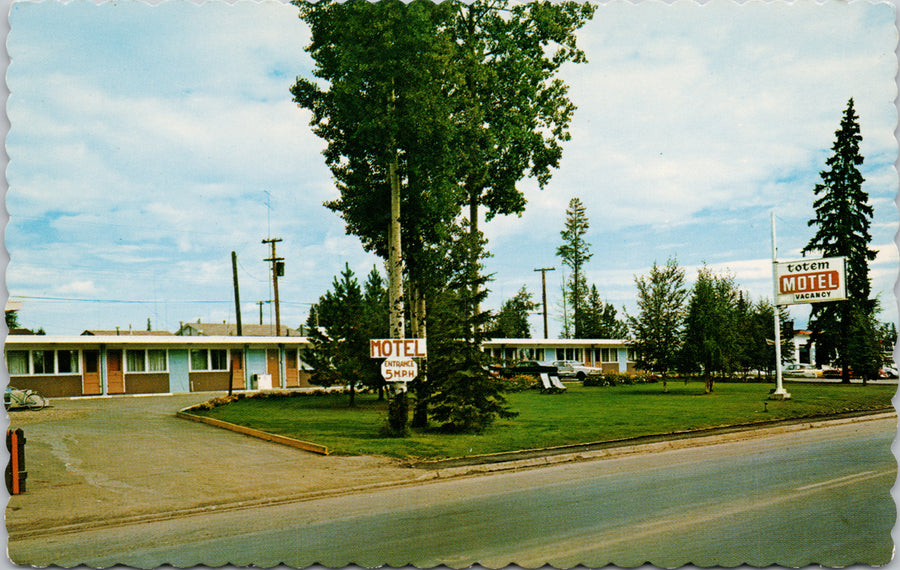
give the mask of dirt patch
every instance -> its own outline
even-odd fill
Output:
[[[66,420],[83,416],[88,410],[56,409],[48,407],[41,410],[8,410],[7,412],[9,419],[10,427],[14,429],[26,425],[49,422]]]

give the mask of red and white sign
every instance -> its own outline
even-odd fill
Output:
[[[372,339],[370,342],[370,356],[373,358],[404,358],[427,357],[426,344],[426,339]]]
[[[806,259],[796,261],[776,263],[776,269],[775,273],[777,297],[776,305],[785,305],[838,301],[846,299],[845,283],[845,257],[835,257],[834,258]]]
[[[417,376],[418,370],[417,363],[411,358],[388,358],[381,364],[381,370],[383,378],[388,382],[407,382],[411,381]]]

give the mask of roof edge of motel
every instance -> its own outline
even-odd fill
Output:
[[[5,341],[7,345],[61,344],[82,345],[96,345],[100,344],[119,345],[145,345],[149,344],[168,345],[207,345],[216,344],[239,345],[307,344],[309,344],[307,336],[188,336],[164,335],[8,335]],[[632,341],[624,339],[547,339],[496,338],[483,341],[485,345],[554,346],[581,346],[630,344]]]
[[[269,336],[265,337],[253,336],[185,336],[163,335],[156,336],[144,335],[82,335],[62,336],[40,335],[8,335],[5,341],[7,346],[40,344],[94,345],[104,344],[111,345],[170,345],[174,346],[185,345],[267,345],[290,344],[308,344],[307,338],[299,336]]]

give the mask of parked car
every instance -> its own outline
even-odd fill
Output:
[[[542,373],[547,373],[553,375],[558,375],[558,369],[554,364],[546,362],[529,360],[524,360],[503,369],[502,374],[506,376],[525,375],[529,375],[538,376]]]
[[[898,378],[898,369],[893,366],[886,366],[880,370],[879,374],[881,378]]]
[[[783,375],[796,377],[817,378],[823,376],[823,371],[818,369],[811,365],[807,364],[788,364],[783,370]]]
[[[573,378],[582,381],[590,374],[598,374],[603,371],[599,368],[587,366],[578,361],[559,360],[551,363],[558,368],[558,376],[565,378]]]

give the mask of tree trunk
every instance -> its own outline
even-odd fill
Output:
[[[428,426],[427,385],[427,359],[420,359],[418,377],[411,383],[415,396],[415,404],[413,410],[412,427],[423,428]],[[410,279],[409,286],[410,301],[411,331],[414,338],[427,338],[426,323],[426,306],[423,289],[417,279]]]

